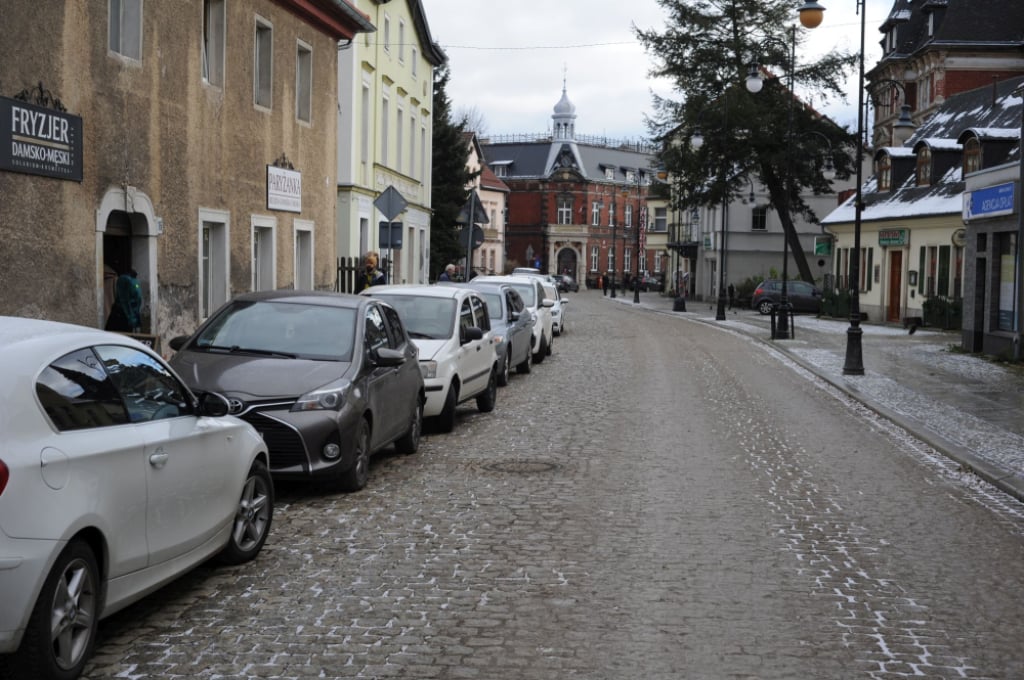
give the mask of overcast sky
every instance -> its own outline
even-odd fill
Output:
[[[666,16],[656,0],[518,0],[506,1],[422,0],[432,36],[448,55],[451,74],[448,90],[454,112],[476,111],[482,116],[487,134],[538,133],[550,130],[552,109],[560,98],[564,77],[570,101],[576,106],[576,133],[632,140],[648,136],[643,117],[651,112],[651,92],[674,97],[668,84],[647,76],[653,62],[633,35],[632,25],[662,31]],[[812,31],[801,28],[808,40],[797,49],[797,63],[834,46],[856,53],[859,47],[860,18],[856,15],[856,0],[819,0],[826,8],[824,24]],[[867,0],[866,62],[868,70],[881,57],[878,28],[892,7],[894,0]],[[857,74],[854,68],[848,83],[847,104],[812,102],[819,109],[853,131],[856,127]],[[800,1],[793,0],[795,18]]]

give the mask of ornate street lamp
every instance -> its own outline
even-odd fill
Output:
[[[848,375],[863,375],[865,371],[863,361],[862,337],[864,331],[860,328],[861,316],[859,306],[860,264],[860,254],[863,201],[862,186],[863,182],[864,136],[865,129],[864,112],[865,47],[866,13],[865,0],[856,0],[856,6],[861,15],[860,32],[858,95],[858,115],[854,234],[853,252],[850,261],[850,325],[847,331],[847,343],[845,360],[842,372]],[[798,10],[801,24],[807,28],[815,28],[821,24],[825,8],[818,3],[808,0]]]

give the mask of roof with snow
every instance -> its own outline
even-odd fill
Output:
[[[951,96],[936,110],[935,114],[916,129],[912,137],[901,147],[886,147],[875,153],[876,158],[886,154],[898,158],[906,158],[920,142],[926,144],[934,150],[949,152],[960,150],[964,133],[970,131],[990,131],[989,136],[978,135],[983,144],[994,143],[996,153],[986,156],[987,167],[1020,160],[1020,139],[1024,98],[1018,88],[1024,86],[1024,77],[1016,77],[992,85]],[[906,178],[895,178],[892,191],[878,192],[877,177],[872,177],[862,187],[863,208],[861,218],[863,222],[961,213],[963,188],[962,163],[957,162],[927,186],[918,186],[913,172]],[[850,223],[855,220],[856,193],[822,220],[823,225]]]

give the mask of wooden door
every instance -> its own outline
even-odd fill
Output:
[[[894,250],[890,252],[890,257],[887,317],[887,321],[894,322],[900,321],[901,298],[902,284],[902,251],[898,250]]]

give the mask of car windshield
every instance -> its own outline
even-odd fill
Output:
[[[534,307],[536,304],[535,286],[531,283],[526,283],[522,284],[516,283],[512,283],[513,288],[519,293],[523,300],[524,304],[528,307]]]
[[[382,296],[398,313],[409,335],[415,339],[446,339],[453,336],[455,327],[456,299],[399,294],[388,294]]]
[[[264,354],[269,356],[351,362],[356,326],[356,313],[354,309],[322,305],[272,301],[235,302],[223,310],[201,333],[194,341],[192,349],[202,351]]]

